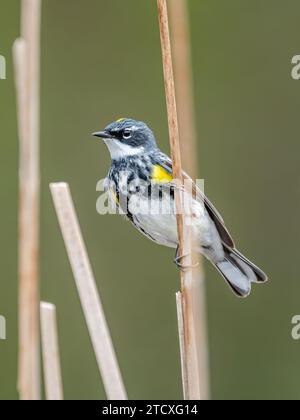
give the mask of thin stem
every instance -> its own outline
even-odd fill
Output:
[[[106,393],[109,400],[126,400],[127,397],[113,345],[103,308],[99,295],[89,259],[80,228],[68,184],[62,183],[56,183],[50,185],[55,207],[68,254],[74,277],[89,332]]]
[[[179,250],[180,254],[184,256],[183,264],[191,267],[192,263],[191,229],[189,223],[186,223],[186,215],[183,211],[181,192],[182,190],[182,173],[178,122],[175,93],[175,88],[173,70],[170,38],[168,20],[168,16],[166,0],[157,0],[161,43],[166,97],[171,152],[173,163],[173,176],[178,187],[175,195],[177,215],[177,223]],[[181,290],[184,326],[184,346],[186,365],[187,389],[187,394],[189,399],[200,399],[200,376],[198,355],[197,326],[195,322],[193,301],[194,285],[193,271],[191,268],[181,272]],[[185,204],[189,205],[187,201]],[[185,193],[185,199],[187,198]]]
[[[186,0],[169,0],[171,42],[173,55],[176,94],[177,102],[179,124],[179,128],[181,143],[182,166],[194,180],[197,177],[198,169],[196,134],[196,129],[194,105],[194,96],[193,75],[191,61],[190,33],[189,24],[188,9]]]
[[[168,0],[170,15],[171,40],[173,55],[176,96],[177,100],[182,159],[183,167],[191,177],[195,180],[198,174],[197,132],[196,128],[193,79],[191,47],[190,36],[190,25],[187,0]],[[200,254],[193,253],[193,262],[197,261],[199,265],[197,270],[194,270],[194,280],[195,288],[194,311],[195,323],[197,327],[198,356],[200,373],[201,398],[207,401],[210,397],[209,358],[207,325],[205,280],[203,264]]]
[[[39,99],[40,33],[41,0],[22,0],[21,6],[22,38],[14,43],[14,51],[17,97],[20,146],[19,179],[19,309],[19,371],[18,386],[21,400],[36,400],[40,398],[40,367],[39,334],[39,204],[39,185],[40,181],[39,164]]]
[[[182,381],[184,400],[188,400],[188,386],[187,369],[186,352],[185,348],[184,331],[183,306],[182,308],[182,296],[180,292],[177,292],[176,295],[177,315],[178,327],[179,341],[180,349],[181,363]]]
[[[40,308],[41,331],[42,343],[42,348],[44,372],[46,399],[49,400],[63,400],[63,390],[61,372],[59,351],[57,327],[56,313],[56,309],[55,305],[41,301]]]

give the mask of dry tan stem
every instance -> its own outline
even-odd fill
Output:
[[[22,14],[22,28],[21,39],[14,44],[14,55],[17,97],[20,146],[19,181],[19,275],[19,369],[18,386],[21,400],[36,400],[40,398],[40,363],[39,340],[39,263],[39,185],[40,181],[39,166],[39,87],[40,47],[40,24],[41,0],[22,0],[21,6]]]
[[[58,183],[50,185],[55,207],[62,232],[75,280],[92,343],[101,375],[108,399],[124,400],[127,399],[126,393],[110,334],[92,270],[76,214],[73,202],[68,185],[64,183]]]
[[[191,57],[190,26],[189,21],[187,0],[169,0],[171,39],[174,66],[175,84],[179,124],[179,130],[181,143],[182,165],[186,172],[195,180],[198,173],[197,144],[196,140],[197,136],[196,130],[193,77]],[[195,297],[193,307],[195,322],[197,326],[198,358],[199,362],[201,398],[207,401],[210,397],[210,391],[208,338],[206,316],[206,297],[204,275],[204,271],[201,256],[194,253],[193,258],[193,263],[198,261],[199,265],[198,270],[194,270]]]
[[[56,309],[55,305],[41,301],[40,308],[41,331],[42,343],[42,348],[44,372],[46,399],[49,400],[63,400],[63,390],[61,372],[59,351],[57,327],[56,313]]]
[[[171,152],[173,163],[173,176],[179,187],[175,195],[177,214],[177,225],[180,255],[184,256],[182,263],[186,266],[191,266],[192,262],[191,229],[189,225],[186,221],[186,216],[183,211],[182,200],[180,192],[182,185],[182,173],[179,134],[174,80],[170,39],[168,20],[168,16],[166,0],[157,0],[161,42],[166,98]],[[181,290],[183,314],[184,326],[184,344],[186,372],[182,374],[187,378],[187,394],[189,399],[200,399],[200,376],[198,356],[198,346],[195,319],[193,307],[194,298],[193,295],[195,288],[192,269],[188,269],[181,273]]]

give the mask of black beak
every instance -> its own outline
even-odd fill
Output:
[[[111,135],[104,131],[99,131],[101,132],[97,132],[93,133],[93,136],[98,137],[104,139],[112,138],[111,137]]]

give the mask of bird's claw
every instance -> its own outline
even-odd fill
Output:
[[[179,256],[178,254],[178,250],[177,248],[175,259],[174,257],[174,262],[179,269],[183,272],[186,272],[192,269],[194,269],[198,267],[199,266],[199,262],[196,262],[198,263],[188,265],[182,264],[182,260],[191,255],[192,254],[188,254]]]

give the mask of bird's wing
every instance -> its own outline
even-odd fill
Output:
[[[233,248],[235,247],[234,241],[225,225],[225,223],[221,215],[193,180],[193,195],[199,202],[204,203],[206,209],[211,219],[214,223],[221,238],[221,239],[228,247]],[[166,171],[170,174],[172,174],[172,162],[170,158],[162,152],[159,156],[159,159],[157,159],[157,164],[159,165]],[[183,179],[187,179],[192,180],[187,173],[183,172]]]

